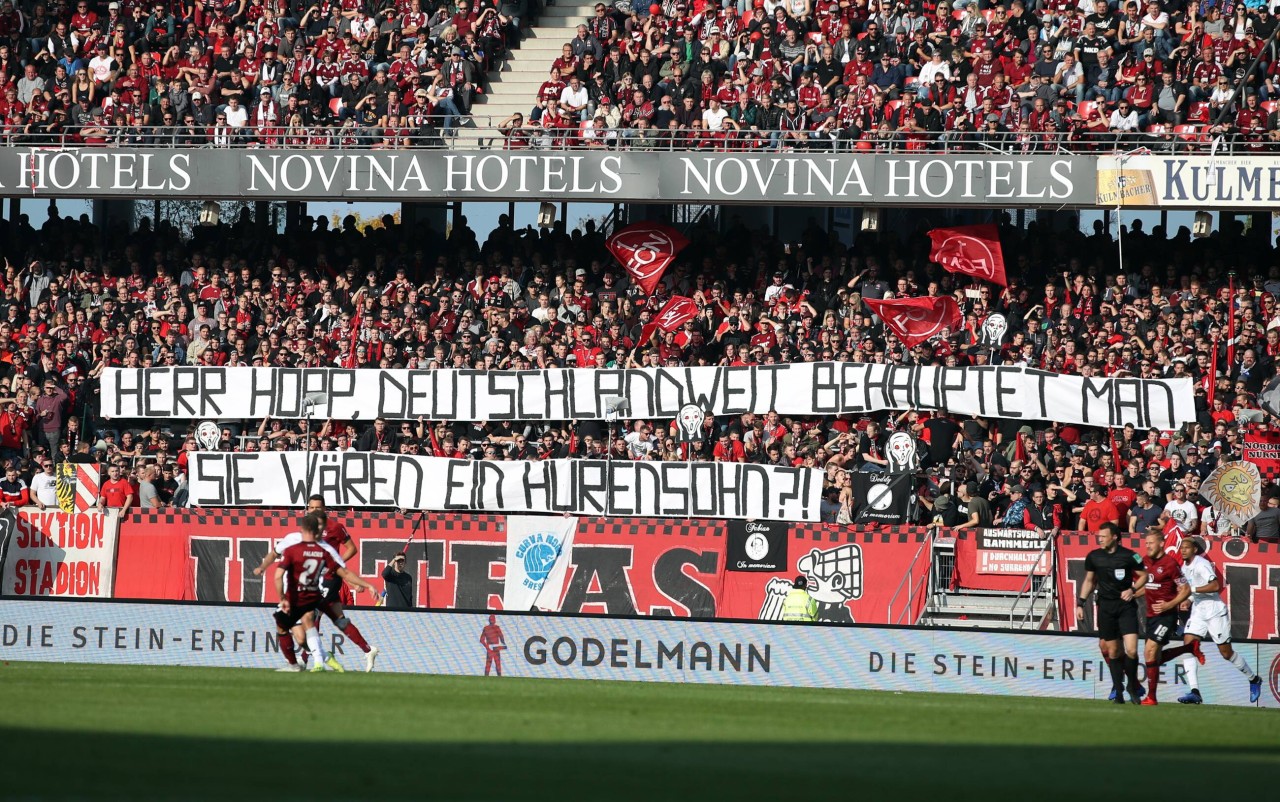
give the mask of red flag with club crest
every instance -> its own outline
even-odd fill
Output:
[[[678,330],[684,323],[695,318],[699,311],[696,303],[690,298],[676,295],[669,300],[651,321],[643,327],[640,340],[642,344],[648,342],[656,330],[671,332]]]
[[[664,272],[675,258],[689,243],[687,239],[671,226],[653,222],[640,222],[628,226],[612,235],[606,242],[606,247],[625,268],[627,273],[645,294],[653,294]]]
[[[963,324],[963,315],[956,301],[950,296],[927,298],[909,298],[886,300],[863,299],[864,302],[907,347],[913,347],[937,335],[945,328],[955,331]]]
[[[976,225],[934,229],[928,232],[933,245],[929,258],[950,272],[960,273],[1007,287],[1003,256],[998,234],[998,227],[994,224]]]

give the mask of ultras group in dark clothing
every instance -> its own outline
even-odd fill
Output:
[[[389,565],[383,569],[382,576],[384,581],[385,599],[385,606],[390,609],[414,609],[413,579],[411,574],[407,571],[397,571]]]

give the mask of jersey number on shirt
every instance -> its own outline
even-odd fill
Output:
[[[303,563],[303,570],[299,577],[299,587],[304,588],[310,588],[315,587],[312,581],[322,565],[322,561],[317,559],[306,559]]]

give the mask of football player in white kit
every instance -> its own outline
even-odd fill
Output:
[[[1261,680],[1244,658],[1234,651],[1231,642],[1228,608],[1221,597],[1222,583],[1215,566],[1201,554],[1203,550],[1199,540],[1188,536],[1180,542],[1179,552],[1183,562],[1182,573],[1186,583],[1173,600],[1160,606],[1161,610],[1175,609],[1187,598],[1191,598],[1192,608],[1184,632],[1184,639],[1187,643],[1208,638],[1216,644],[1222,657],[1249,679],[1249,697],[1251,703],[1257,703],[1261,693]],[[1201,704],[1203,700],[1198,688],[1197,671],[1197,656],[1188,656],[1183,660],[1190,692],[1177,699],[1182,704]]]

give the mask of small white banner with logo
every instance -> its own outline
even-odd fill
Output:
[[[506,574],[503,598],[503,609],[511,611],[527,611],[536,609],[557,611],[565,585],[568,567],[571,563],[574,535],[578,522],[575,517],[519,516],[513,515],[506,518],[507,535]]]

